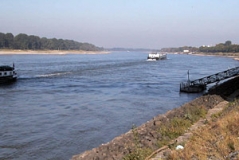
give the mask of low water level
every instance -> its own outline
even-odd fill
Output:
[[[73,54],[65,55],[0,55],[0,64],[11,65],[14,61],[19,78],[17,82],[13,84],[5,86],[0,86],[0,159],[14,159],[18,160],[33,159],[69,159],[74,155],[98,146],[111,140],[115,137],[128,131],[134,125],[138,126],[156,116],[181,105],[201,95],[202,94],[189,94],[179,93],[179,86],[180,82],[187,80],[187,71],[190,70],[190,78],[195,79],[238,66],[238,62],[230,58],[222,57],[169,54],[166,60],[151,62],[146,61],[147,53],[139,52],[114,52],[110,54],[97,55],[77,55]]]

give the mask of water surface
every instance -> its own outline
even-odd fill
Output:
[[[12,85],[0,86],[0,159],[16,159],[20,160],[31,159],[69,159],[74,155],[98,146],[111,140],[115,137],[128,131],[134,125],[138,126],[156,116],[181,105],[201,95],[202,94],[189,94],[179,93],[179,83],[187,79],[187,71],[190,70],[190,79],[194,79],[199,78],[238,66],[238,62],[230,58],[222,57],[168,54],[167,60],[152,62],[146,61],[147,53],[139,52],[114,52],[110,54],[96,55],[78,55],[74,54],[64,55],[0,55],[0,64],[11,65],[14,61],[19,77],[18,81]]]

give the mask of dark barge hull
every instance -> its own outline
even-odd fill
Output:
[[[17,77],[11,76],[7,76],[5,77],[0,77],[0,84],[4,84],[11,83],[15,82],[17,79]]]
[[[202,92],[206,89],[206,85],[201,85],[197,86],[180,86],[180,92],[193,93],[198,93]]]

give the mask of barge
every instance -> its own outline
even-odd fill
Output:
[[[154,53],[150,53],[147,58],[147,61],[151,61],[162,60],[167,58],[167,55],[163,53],[159,53],[158,52]]]
[[[12,67],[10,66],[8,66],[4,65],[0,66],[0,84],[2,84],[14,82],[17,80],[17,72],[16,74],[15,70],[14,63]]]

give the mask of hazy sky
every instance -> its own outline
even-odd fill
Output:
[[[12,33],[16,35],[20,33],[25,33],[29,35],[36,35],[40,37],[70,39],[82,42],[88,42],[100,47],[106,47],[153,48],[158,49],[164,47],[197,46],[215,44],[230,40],[234,43],[239,44],[239,0],[0,0],[0,32],[5,33]]]

